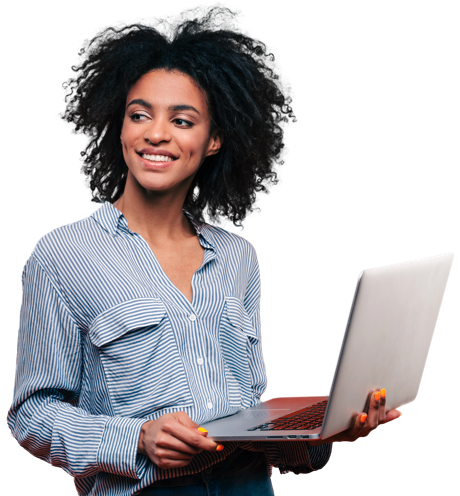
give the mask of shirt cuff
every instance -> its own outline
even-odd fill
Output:
[[[148,461],[147,457],[138,453],[138,445],[141,427],[148,420],[119,417],[111,417],[107,422],[103,433],[97,456],[97,464],[100,471],[124,476],[137,479],[141,479],[145,472]]]

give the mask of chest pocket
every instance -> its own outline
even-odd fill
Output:
[[[193,402],[184,368],[164,305],[159,299],[146,298],[127,301],[107,310],[98,316],[90,326],[89,337],[92,343],[98,350],[111,400],[116,415],[139,417],[144,417],[160,409],[177,407],[192,406]]]
[[[252,377],[249,360],[248,360],[251,347],[259,345],[259,339],[250,318],[245,309],[242,302],[238,298],[232,297],[226,297],[220,328],[220,342],[225,364],[225,369],[228,387],[229,401],[231,406],[244,408],[252,404]]]

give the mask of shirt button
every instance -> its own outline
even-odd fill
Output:
[[[199,365],[203,365],[204,361],[203,358],[199,357],[197,360],[197,362]]]
[[[196,321],[197,317],[195,316],[197,315],[191,314],[189,316],[190,321]]]
[[[213,405],[210,401],[207,403],[207,405],[208,409],[212,409]]]

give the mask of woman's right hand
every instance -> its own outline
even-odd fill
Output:
[[[138,448],[138,452],[149,457],[151,461],[161,468],[166,469],[187,466],[191,461],[193,456],[204,450],[211,451],[220,451],[225,448],[221,445],[207,438],[207,430],[199,427],[185,412],[176,412],[163,415],[156,420],[152,420],[148,421],[142,425]]]

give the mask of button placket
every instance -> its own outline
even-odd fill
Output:
[[[207,408],[210,410],[212,409],[214,405],[213,404],[210,398],[207,398],[206,403]],[[191,322],[195,322],[197,320],[197,316],[195,314],[191,313],[188,317]],[[197,361],[198,365],[203,366],[204,362],[204,359],[201,357],[197,357]]]

